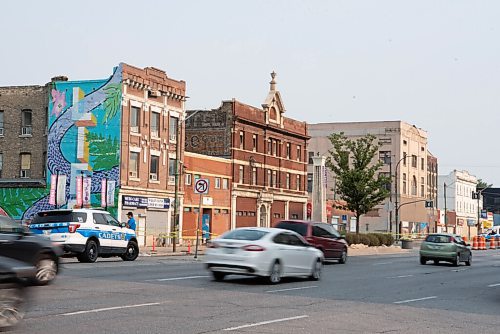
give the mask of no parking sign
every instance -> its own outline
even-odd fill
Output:
[[[196,194],[208,194],[209,186],[209,180],[207,179],[197,179],[195,183],[194,190]]]

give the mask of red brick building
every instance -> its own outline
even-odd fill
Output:
[[[230,189],[232,182],[232,171],[231,160],[188,152],[184,154],[184,163],[183,180],[185,193],[183,207],[182,234],[183,238],[195,236],[197,226],[201,227],[199,220],[200,195],[195,193],[194,186],[197,179],[205,179],[209,181],[209,187],[208,194],[201,196],[202,204],[201,202],[202,220],[206,225],[212,237],[217,236],[230,229],[231,225],[231,194]]]
[[[305,187],[307,163],[306,156],[308,137],[306,123],[284,117],[285,109],[280,93],[276,89],[275,75],[273,71],[268,95],[260,109],[235,100],[223,101],[219,109],[187,111],[186,132],[186,151],[228,159],[231,163],[231,228],[250,226],[272,226],[281,219],[303,219],[306,215],[307,192]]]

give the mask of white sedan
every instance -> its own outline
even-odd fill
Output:
[[[280,283],[282,277],[297,276],[307,276],[314,280],[320,280],[323,262],[323,253],[309,244],[298,234],[292,231],[274,228],[239,228],[228,232],[208,244],[205,259],[207,269],[211,271],[215,280],[223,280],[226,275],[231,274],[247,275],[267,277],[272,284]]]

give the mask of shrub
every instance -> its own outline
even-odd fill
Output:
[[[361,243],[368,246],[371,246],[371,241],[370,237],[366,234],[359,234],[359,243]]]
[[[359,242],[359,238],[357,234],[353,233],[346,233],[345,237],[348,244],[350,245],[354,244],[358,244]]]
[[[370,242],[370,246],[380,246],[380,241],[376,234],[374,233],[368,233],[367,236],[369,238]]]
[[[384,243],[386,246],[390,246],[394,244],[395,240],[394,236],[391,234],[385,234],[386,242]]]

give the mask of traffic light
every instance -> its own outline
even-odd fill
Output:
[[[431,200],[428,201],[427,199],[425,202],[425,207],[428,208],[432,208],[433,206],[433,201]]]

